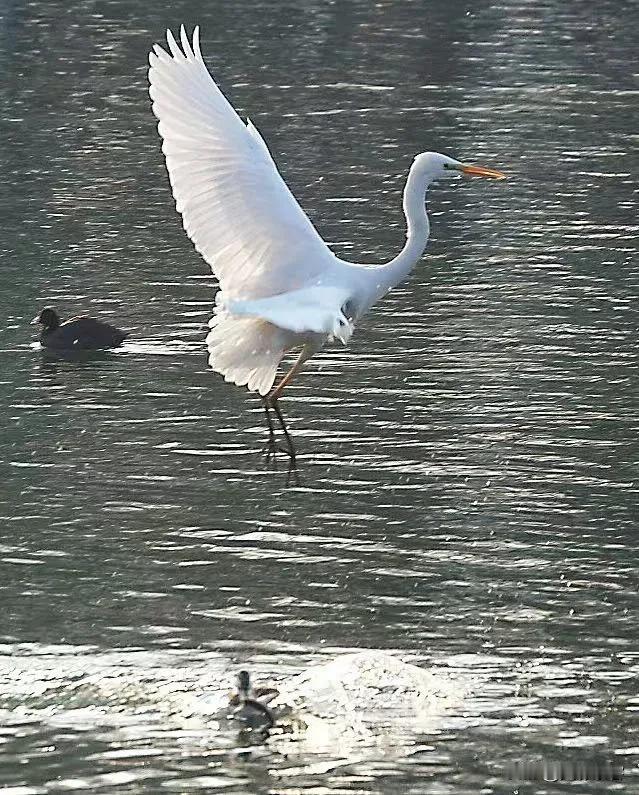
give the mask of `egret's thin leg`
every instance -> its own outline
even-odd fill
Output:
[[[270,405],[267,398],[263,396],[263,405],[265,412],[266,419],[269,435],[269,441],[274,440],[275,436],[275,431],[273,423],[270,414]]]
[[[266,397],[264,397],[263,402],[268,430],[269,437],[266,445],[263,451],[269,460],[275,453],[277,449],[277,445],[275,431],[272,419],[270,413],[270,406]]]
[[[278,451],[289,455],[289,450],[282,446],[278,445],[274,425],[270,413],[271,407],[266,397],[264,397],[263,402],[266,418],[269,437],[263,450],[268,462],[272,458],[276,469],[277,467],[276,454]]]
[[[289,481],[293,472],[297,474],[296,463],[296,454],[295,447],[279,405],[278,400],[284,389],[301,369],[306,360],[312,356],[319,348],[309,343],[304,346],[297,359],[289,371],[265,399],[267,418],[269,425],[269,450],[273,454],[277,451],[285,452],[289,457]],[[274,441],[272,422],[268,411],[269,407],[274,410],[286,442],[287,448],[279,447]]]
[[[300,370],[305,362],[309,357],[311,355],[306,346],[305,346],[300,353],[298,358],[287,374],[283,377],[277,386],[269,393],[268,398],[270,405],[274,407],[274,405],[281,395],[285,387]]]
[[[287,374],[283,377],[279,383],[268,395],[265,399],[267,418],[269,426],[269,447],[274,453],[278,448],[283,452],[287,452],[294,466],[296,455],[294,445],[278,403],[278,399],[281,395],[285,387],[300,370],[305,362],[312,353],[310,346],[304,346],[296,361]],[[273,426],[268,409],[272,407],[276,415],[285,438],[288,449],[287,451],[272,444],[273,436]]]
[[[295,466],[296,456],[295,448],[287,427],[281,410],[278,402],[276,400],[271,402],[271,405],[276,415],[288,446],[288,453],[290,457],[292,465]]]

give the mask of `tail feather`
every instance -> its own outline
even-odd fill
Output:
[[[291,344],[291,332],[280,328],[260,318],[236,316],[220,310],[210,321],[211,330],[206,340],[209,351],[209,363],[213,370],[223,375],[226,381],[242,386],[247,386],[249,390],[265,395],[270,391],[275,380],[279,363]]]

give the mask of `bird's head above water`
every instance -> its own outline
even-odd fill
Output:
[[[51,307],[45,307],[31,322],[32,325],[38,324],[42,324],[45,330],[50,331],[54,330],[60,326],[60,319],[55,309]]]
[[[236,676],[236,687],[229,697],[229,702],[231,706],[237,706],[249,702],[251,703],[257,700],[267,703],[273,700],[278,694],[278,689],[271,686],[263,686],[253,687],[248,671],[242,669]],[[261,707],[257,708],[262,711]]]
[[[251,688],[250,681],[250,677],[248,671],[244,670],[240,670],[237,675],[236,680],[238,694],[241,699],[250,697]]]
[[[426,176],[429,182],[442,178],[461,175],[472,176],[480,176],[503,180],[507,175],[493,169],[463,163],[445,155],[433,152],[424,152],[415,157],[413,168]]]

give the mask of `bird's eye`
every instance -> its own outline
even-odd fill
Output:
[[[446,169],[452,168],[451,167],[449,163],[448,163],[443,163],[443,167]]]

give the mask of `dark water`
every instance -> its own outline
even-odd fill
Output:
[[[132,0],[7,2],[0,4],[1,188],[3,489],[0,549],[0,792],[16,795],[60,792],[483,793],[564,791],[566,783],[515,783],[512,770],[546,759],[567,765],[594,762],[615,771],[619,782],[576,784],[581,792],[636,791],[639,753],[637,609],[638,385],[637,320],[637,9],[628,2],[434,2],[172,3],[169,11]],[[146,53],[168,25],[201,23],[204,57],[238,109],[255,120],[302,205],[340,256],[382,262],[403,244],[399,194],[413,154],[429,148],[509,172],[509,181],[437,185],[429,197],[434,237],[416,274],[363,321],[349,346],[326,349],[291,389],[284,404],[301,451],[301,486],[286,489],[285,473],[266,468],[259,452],[266,438],[258,401],[207,370],[204,338],[216,284],[183,233],[172,202],[146,90]],[[239,665],[276,680],[350,649],[384,649],[476,682],[472,697],[428,732],[406,733],[395,746],[281,752],[273,741],[241,753],[236,734],[170,718],[174,694],[220,692]],[[67,315],[89,310],[134,331],[122,352],[84,361],[53,360],[32,347],[31,316],[51,302]]]

